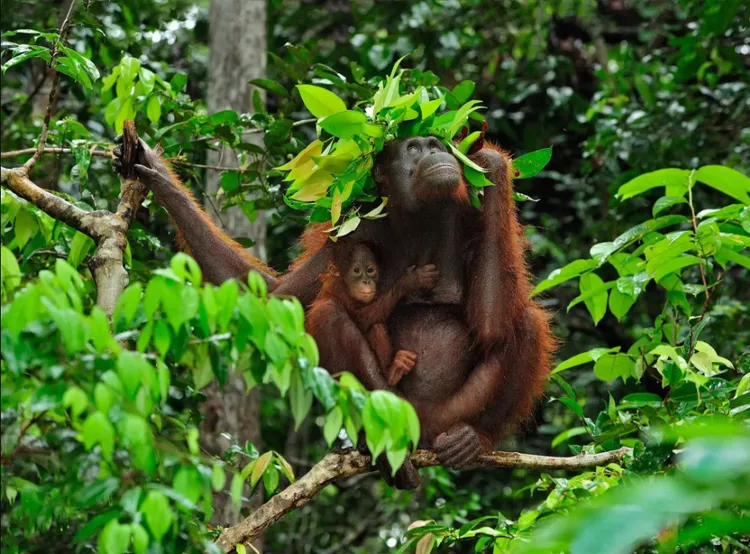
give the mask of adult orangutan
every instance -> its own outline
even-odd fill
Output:
[[[395,390],[415,405],[422,427],[421,445],[433,447],[443,466],[460,467],[471,463],[479,453],[491,450],[502,436],[529,415],[546,379],[555,342],[545,312],[529,298],[530,286],[524,258],[525,243],[513,201],[510,156],[480,138],[469,158],[484,168],[495,187],[485,187],[481,212],[470,206],[460,164],[435,137],[416,137],[391,141],[377,157],[373,171],[380,194],[389,197],[388,218],[363,221],[350,239],[370,244],[382,254],[381,282],[386,291],[413,265],[435,264],[441,278],[432,290],[407,294],[389,318],[388,327],[395,349],[417,353],[416,366],[399,382]],[[281,278],[217,229],[159,157],[143,143],[142,164],[134,166],[137,176],[152,190],[157,201],[166,208],[177,227],[180,240],[201,267],[207,279],[216,283],[257,269],[275,294],[295,295],[308,307],[319,292],[321,275],[327,270],[333,246],[322,226],[311,226],[301,240],[306,251]],[[389,389],[376,357],[365,338],[342,327],[327,335],[330,342],[322,347],[341,356],[330,363],[329,371],[349,370],[362,377],[368,389]],[[407,463],[402,470],[408,478],[400,486],[414,486],[414,468]]]

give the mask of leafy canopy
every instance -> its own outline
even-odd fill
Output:
[[[296,85],[304,105],[317,120],[316,127],[318,137],[289,162],[275,169],[286,172],[284,180],[291,183],[285,195],[285,202],[293,208],[302,209],[314,208],[312,220],[316,220],[315,210],[331,222],[333,238],[343,236],[355,230],[362,219],[384,218],[387,197],[376,207],[361,215],[359,203],[376,202],[378,193],[370,172],[375,156],[392,140],[414,136],[433,136],[439,138],[464,165],[473,203],[477,206],[479,190],[493,184],[484,174],[485,170],[466,156],[469,149],[481,135],[480,131],[471,132],[459,142],[453,139],[467,125],[470,118],[483,121],[477,110],[483,109],[479,100],[469,100],[474,88],[474,82],[464,81],[449,93],[437,86],[414,85],[399,68],[403,57],[397,61],[388,77],[379,83],[371,97],[357,103],[353,109],[347,109],[345,102],[334,93],[319,86],[308,84]],[[517,178],[531,177],[540,171],[551,158],[551,148],[529,154],[518,160]],[[528,198],[517,194],[518,199]]]

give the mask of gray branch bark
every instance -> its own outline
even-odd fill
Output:
[[[277,522],[285,515],[305,505],[321,491],[325,486],[334,481],[372,471],[369,456],[362,455],[355,449],[334,450],[328,454],[305,475],[275,496],[252,514],[236,525],[224,529],[216,542],[221,550],[228,553],[234,551],[237,545],[251,542],[266,529]],[[521,468],[543,470],[576,470],[587,469],[619,461],[632,453],[631,449],[624,447],[617,450],[591,455],[579,455],[572,457],[552,457],[510,452],[496,452],[480,455],[471,467],[476,468]],[[410,457],[413,464],[419,468],[440,465],[435,453],[428,450],[418,450]]]
[[[105,211],[85,212],[68,201],[41,188],[29,179],[26,169],[22,166],[14,169],[1,168],[0,183],[17,195],[33,204],[53,218],[62,222],[92,238],[96,246],[95,252],[89,263],[97,288],[97,303],[108,316],[112,315],[114,308],[128,281],[128,276],[123,264],[123,255],[126,244],[126,237],[133,215],[142,202],[147,192],[142,184],[136,181],[126,181],[123,185],[120,203],[116,213]]]
[[[211,0],[209,13],[210,47],[207,105],[209,113],[230,109],[242,113],[252,112],[252,97],[253,86],[247,81],[265,76],[267,51],[266,18],[266,0]],[[201,444],[207,451],[220,455],[231,445],[223,434],[231,435],[242,447],[248,441],[259,447],[260,441],[259,405],[260,400],[258,388],[247,394],[244,381],[239,374],[230,379],[221,392],[214,384],[206,390],[207,400],[201,410],[206,417],[201,428]],[[206,182],[206,210],[219,225],[232,237],[251,237],[256,242],[250,253],[262,260],[266,259],[265,241],[266,223],[264,214],[260,212],[252,224],[237,205],[219,213],[217,195],[220,191],[221,171],[208,170]],[[242,517],[233,507],[228,491],[221,491],[214,496],[212,523],[219,525],[234,524]],[[236,153],[228,146],[209,153],[207,166],[238,167],[239,161]],[[249,501],[251,510],[262,504],[262,497],[258,494]],[[254,134],[244,139],[262,145],[262,135]]]

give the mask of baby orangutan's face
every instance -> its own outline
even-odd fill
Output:
[[[344,279],[348,292],[352,298],[362,303],[367,304],[373,301],[377,293],[378,271],[377,263],[373,254],[366,246],[357,245],[352,255],[350,265],[344,274]]]

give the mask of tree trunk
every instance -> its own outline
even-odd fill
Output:
[[[252,86],[247,81],[265,76],[267,47],[266,18],[266,0],[211,0],[209,13],[210,49],[207,102],[209,114],[229,108],[240,113],[252,111]],[[207,390],[208,399],[204,411],[208,416],[201,434],[203,445],[208,451],[221,455],[230,444],[220,433],[226,433],[234,437],[242,448],[248,440],[259,448],[260,438],[259,411],[259,397],[257,388],[246,396],[242,377],[238,376],[229,381],[220,394],[214,386]],[[239,207],[233,207],[221,213],[216,212],[217,202],[213,199],[220,186],[220,172],[208,171],[206,186],[208,212],[232,237],[249,237],[256,241],[251,253],[262,259],[266,259],[265,244],[265,217],[261,212],[252,225]],[[236,523],[242,518],[232,507],[228,492],[229,480],[227,490],[215,495],[213,523],[223,525]],[[208,165],[237,166],[237,156],[230,148],[209,153]],[[260,505],[262,498],[257,493],[254,500],[248,508],[252,511]]]

